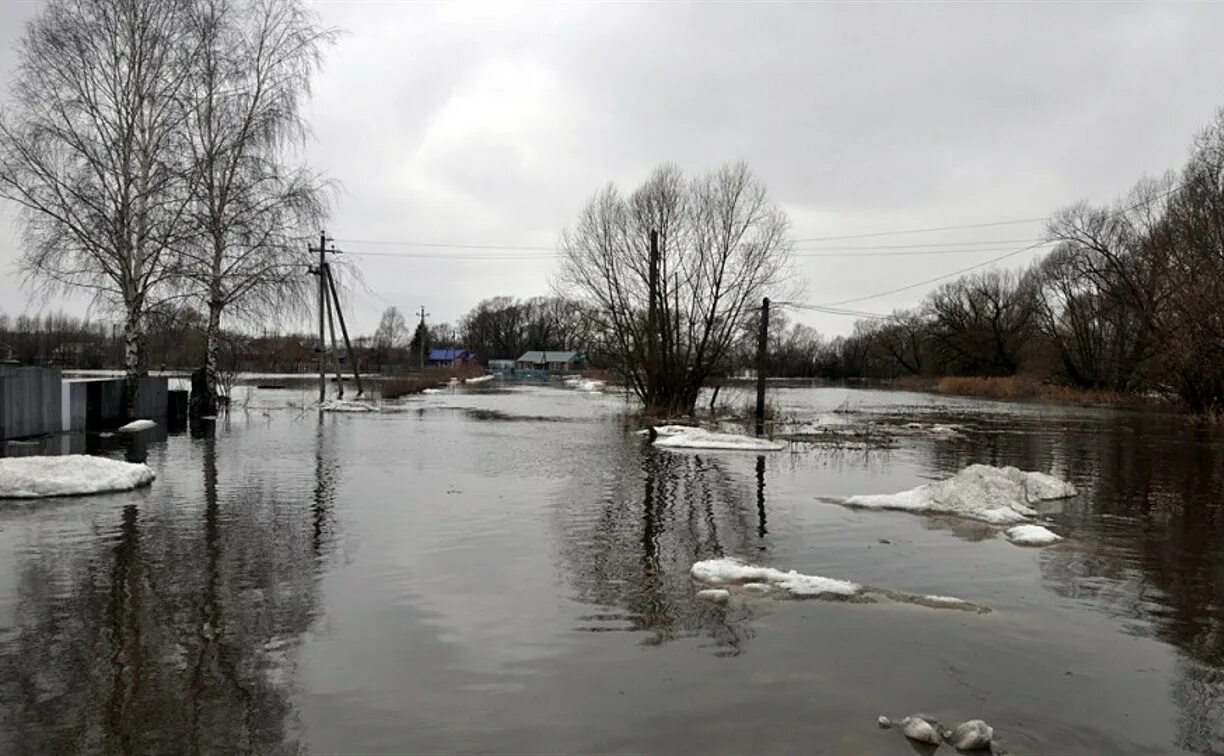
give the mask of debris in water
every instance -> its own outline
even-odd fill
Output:
[[[920,714],[906,717],[898,721],[894,722],[884,715],[877,718],[878,725],[885,728],[897,726],[907,738],[920,742],[938,746],[942,743],[942,739],[937,729],[938,721]]]
[[[364,402],[353,400],[334,399],[324,402],[318,406],[322,411],[329,412],[339,412],[360,413],[377,412],[378,408],[371,404]]]
[[[677,449],[695,449],[737,451],[779,451],[785,448],[785,443],[781,442],[741,435],[715,432],[688,426],[662,426],[655,429],[656,437],[653,444],[659,447]]]
[[[964,751],[984,750],[990,747],[993,737],[993,728],[979,718],[958,724],[952,731],[945,731],[943,735],[944,739],[957,750]]]

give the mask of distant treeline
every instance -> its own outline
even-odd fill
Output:
[[[981,271],[941,285],[915,309],[895,312],[887,319],[858,321],[851,337],[825,345],[810,343],[805,360],[821,375],[878,377],[967,375],[1000,376],[1023,374],[1078,388],[1167,397],[1195,412],[1224,410],[1224,110],[1194,141],[1189,160],[1180,171],[1141,181],[1121,200],[1110,206],[1073,205],[1056,214],[1048,225],[1048,239],[1058,245],[1026,271]]]

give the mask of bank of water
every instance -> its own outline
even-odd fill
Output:
[[[900,437],[887,448],[820,445],[767,454],[663,451],[645,443],[620,398],[544,387],[493,387],[406,399],[395,412],[323,415],[308,410],[305,390],[258,391],[210,434],[169,436],[146,447],[158,480],[148,490],[0,507],[0,750],[7,752],[241,750],[262,752],[744,752],[913,753],[897,731],[877,729],[875,716],[925,712],[950,720],[984,718],[1007,753],[1206,752],[1224,749],[1224,439],[1173,418],[1144,413],[977,401],[903,392],[779,388],[772,400],[789,417],[814,421],[951,424],[958,435]],[[1083,493],[1047,511],[1063,542],[1040,550],[1014,546],[993,527],[961,520],[846,508],[830,500],[855,494],[888,493],[950,475],[974,462],[1050,471],[1075,483]],[[992,609],[984,615],[902,603],[735,598],[724,606],[699,599],[688,573],[692,563],[716,555],[912,593],[955,596]]]

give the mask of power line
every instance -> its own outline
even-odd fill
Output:
[[[984,267],[1032,250],[1058,240],[1052,240],[1032,244],[980,263],[949,273],[904,286],[869,295],[817,305],[819,307],[830,308],[869,300],[908,290],[957,276],[976,269]],[[1138,202],[1107,214],[1107,216],[1119,216],[1150,203],[1164,199],[1190,185],[1188,181],[1175,186],[1155,197],[1142,199]]]
[[[893,251],[886,247],[817,248],[797,251],[791,256],[802,259],[825,258],[888,257],[907,257],[932,255],[973,254],[999,251],[1006,248],[999,243],[989,246],[946,249],[912,249],[904,251]],[[431,259],[465,261],[500,261],[545,260],[558,259],[564,255],[560,252],[511,254],[501,255],[455,254],[401,251],[382,252],[374,251],[349,251],[348,254],[357,256],[414,259]],[[1050,242],[1040,241],[1045,244]]]
[[[1048,244],[1048,242],[1042,242],[1024,247],[980,263],[966,267],[956,271],[885,291],[869,295],[817,305],[821,307],[830,308],[869,300],[908,290],[957,276],[973,270],[987,266]]]
[[[954,225],[935,227],[909,229],[892,231],[835,236],[812,237],[793,240],[799,242],[812,242],[844,240],[925,233],[964,229],[994,227],[1048,221],[1051,217],[1047,217],[1019,219],[982,223]]]

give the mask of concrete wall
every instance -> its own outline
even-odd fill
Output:
[[[46,368],[0,365],[0,440],[59,432],[61,428],[63,407],[61,372],[59,368]]]

